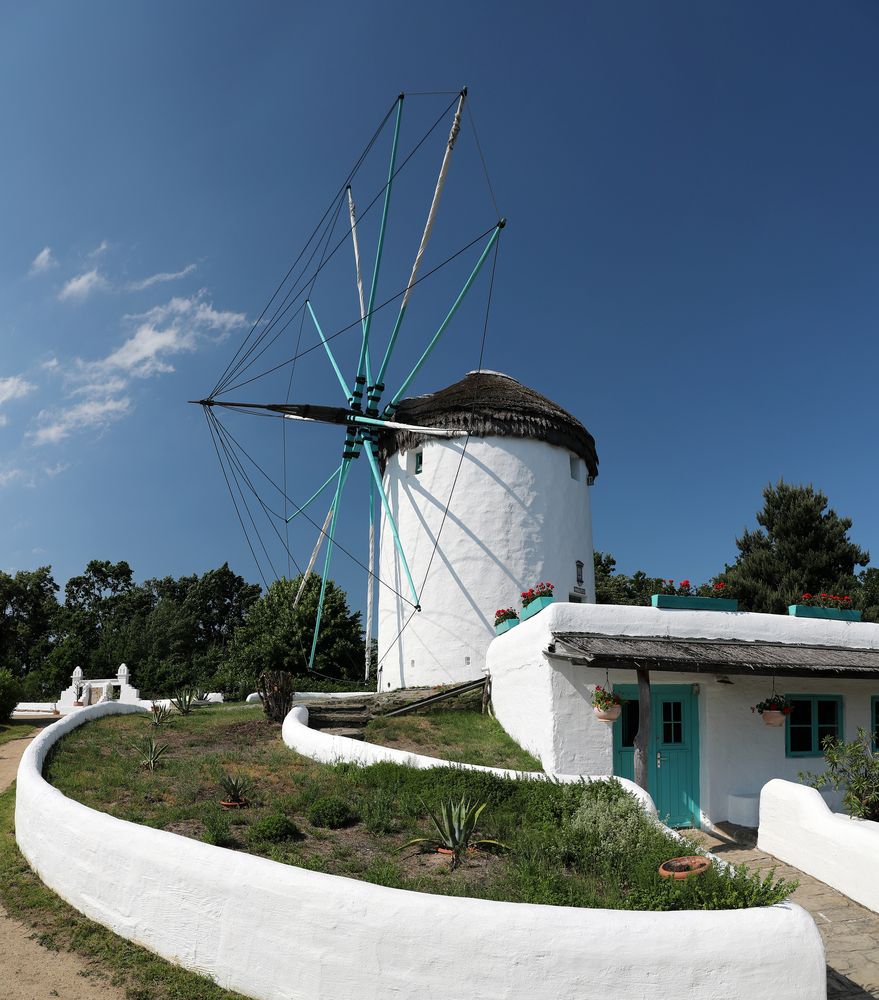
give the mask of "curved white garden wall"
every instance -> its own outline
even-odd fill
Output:
[[[388,461],[384,481],[389,500],[423,608],[400,633],[414,609],[387,587],[379,587],[379,689],[454,683],[480,677],[488,647],[494,636],[494,610],[519,605],[521,590],[540,581],[552,582],[560,599],[566,600],[577,585],[576,561],[583,562],[583,599],[595,600],[589,487],[585,462],[567,449],[533,439],[494,436],[483,438],[473,436],[465,448],[465,438],[433,439],[419,448],[423,456],[422,472],[414,474],[413,452],[393,454]],[[412,597],[385,517],[381,524],[379,576],[410,602]],[[443,517],[450,495],[452,500],[447,517]]]
[[[291,749],[317,761],[333,764],[344,761],[366,766],[374,763],[387,762],[423,769],[442,767],[488,772],[502,777],[535,780],[556,780],[562,783],[574,783],[578,781],[608,780],[607,776],[571,775],[551,775],[544,772],[519,771],[451,761],[327,733],[308,727],[308,710],[303,706],[296,706],[288,714],[282,727],[282,737],[285,744]],[[639,800],[646,812],[656,816],[656,807],[650,795],[632,781],[619,777],[620,784]]]
[[[874,911],[879,911],[879,824],[831,811],[817,789],[776,778],[763,787],[760,798],[758,847],[822,881]]]
[[[414,893],[295,868],[116,819],[70,800],[45,782],[40,773],[47,751],[60,736],[90,719],[137,710],[111,702],[72,715],[42,731],[25,753],[18,774],[15,833],[24,855],[46,883],[85,915],[176,963],[214,978],[221,985],[263,1000],[545,1000],[600,1000],[648,996],[653,1000],[746,1000],[770,996],[775,1000],[825,1000],[824,948],[810,915],[792,903],[746,911],[653,913],[596,910],[509,903]]]

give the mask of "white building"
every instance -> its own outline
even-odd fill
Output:
[[[649,738],[649,790],[661,815],[674,826],[713,827],[726,821],[756,827],[759,791],[772,777],[796,781],[799,773],[823,771],[822,739],[828,735],[852,741],[860,727],[879,736],[879,625],[751,613],[556,603],[493,641],[487,657],[495,714],[508,733],[541,760],[545,769],[561,773],[614,774],[631,779],[639,710],[635,667],[649,668],[651,689],[651,722]],[[611,724],[597,720],[589,702],[596,684],[616,690],[625,700],[620,718]],[[794,711],[777,727],[770,726],[750,708],[770,695],[773,689],[791,702]]]
[[[553,583],[558,601],[595,601],[589,487],[599,471],[594,439],[580,422],[556,404],[507,375],[487,371],[469,373],[464,379],[435,393],[402,401],[394,416],[399,422],[456,430],[461,436],[442,438],[401,431],[381,437],[385,489],[423,610],[415,611],[392,531],[384,518],[381,525],[379,577],[397,590],[380,587],[378,637],[380,689],[458,682],[481,677],[487,649],[494,636],[494,612],[501,607],[520,607],[520,592],[544,580]]]

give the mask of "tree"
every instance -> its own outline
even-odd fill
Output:
[[[601,604],[636,605],[649,605],[651,595],[660,592],[665,581],[660,578],[649,577],[640,569],[631,576],[616,573],[616,560],[608,553],[594,551],[594,558],[596,595],[596,603]]]
[[[811,486],[792,485],[780,480],[775,486],[769,485],[763,490],[764,508],[755,515],[759,528],[753,531],[747,529],[736,541],[739,553],[734,564],[726,568],[724,576],[730,595],[738,598],[741,610],[781,614],[804,593],[830,593],[853,596],[858,589],[855,567],[867,565],[869,554],[850,540],[847,534],[853,522],[828,508],[828,498]]]
[[[57,624],[59,605],[55,595],[59,588],[52,576],[51,567],[45,566],[32,571],[19,571],[13,576],[0,571],[0,667],[4,667],[20,679],[42,667],[51,650]]]
[[[226,685],[229,690],[247,687],[254,691],[257,677],[265,670],[281,670],[294,674],[305,674],[312,640],[320,588],[320,576],[309,574],[300,603],[294,609],[294,602],[302,577],[276,580],[261,598],[252,605],[243,623],[237,630],[231,647]],[[328,580],[314,667],[320,672],[336,677],[351,677],[359,675],[363,669],[365,650],[359,611],[351,613],[344,590]]]

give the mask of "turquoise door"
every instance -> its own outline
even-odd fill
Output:
[[[671,827],[699,827],[699,765],[698,702],[691,685],[652,685],[651,710],[651,726],[648,783],[661,819]],[[638,685],[615,685],[614,689],[624,700],[620,719],[614,725],[614,774],[631,779],[634,775],[634,739],[638,730]]]

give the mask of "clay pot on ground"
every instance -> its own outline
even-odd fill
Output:
[[[660,875],[665,878],[672,878],[676,880],[685,879],[693,875],[701,874],[710,867],[710,860],[703,856],[684,856],[671,859],[662,864],[658,870]]]

